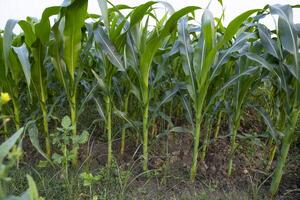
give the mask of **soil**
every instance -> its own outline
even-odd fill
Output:
[[[265,149],[249,139],[241,138],[238,139],[239,146],[234,155],[233,175],[229,177],[227,175],[227,166],[230,142],[228,135],[228,127],[225,126],[223,121],[219,139],[212,139],[207,151],[206,157],[202,162],[199,158],[198,165],[198,172],[195,183],[189,182],[189,170],[192,160],[192,149],[193,139],[191,135],[187,133],[171,133],[167,137],[158,137],[150,143],[149,169],[155,173],[150,177],[140,176],[142,172],[140,160],[142,153],[142,145],[136,145],[136,142],[129,142],[130,138],[127,139],[126,148],[124,154],[120,156],[120,139],[114,141],[113,146],[115,158],[120,168],[127,170],[131,170],[133,180],[130,189],[133,193],[139,187],[147,188],[145,193],[152,193],[158,195],[149,199],[158,197],[162,198],[171,194],[179,194],[184,192],[207,191],[214,197],[224,193],[238,191],[238,194],[246,193],[249,199],[256,199],[255,195],[269,199],[266,195],[271,180],[268,178],[274,167],[274,163],[269,172],[266,170],[265,155]],[[299,142],[292,146],[280,187],[277,199],[300,199],[300,165],[299,158],[300,146]],[[107,146],[103,139],[100,142],[98,135],[103,135],[102,130],[93,134],[89,142],[81,147],[79,158],[81,163],[86,162],[92,171],[98,169],[106,164],[107,154]],[[241,136],[244,133],[253,134],[261,132],[264,126],[249,112],[243,118],[239,132]],[[36,163],[41,157],[34,149],[30,148],[29,142],[25,140],[23,145],[25,148],[25,161],[32,164]],[[143,196],[143,191],[137,192]],[[264,138],[260,139],[265,143]]]

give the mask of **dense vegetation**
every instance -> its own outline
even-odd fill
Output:
[[[293,22],[293,7],[296,11],[300,6],[274,5],[244,12],[230,22],[227,27],[223,27],[224,14],[215,18],[209,10],[194,6],[188,6],[176,12],[169,3],[151,1],[136,7],[124,5],[112,5],[103,0],[98,0],[102,15],[87,13],[87,0],[69,0],[58,6],[46,8],[40,19],[29,17],[24,20],[8,20],[4,30],[0,32],[0,88],[1,92],[0,109],[1,114],[0,179],[0,198],[4,200],[9,193],[10,170],[15,170],[23,151],[29,151],[34,147],[40,156],[35,156],[35,165],[51,170],[56,170],[63,177],[65,190],[72,193],[72,176],[80,177],[89,189],[90,198],[98,199],[92,186],[102,179],[112,176],[111,169],[123,172],[121,179],[128,176],[118,166],[118,157],[126,153],[127,146],[135,146],[132,157],[140,164],[142,172],[138,175],[147,178],[153,175],[153,167],[149,168],[149,162],[151,155],[151,144],[163,141],[162,149],[169,145],[169,136],[174,133],[192,135],[192,143],[185,143],[191,150],[187,155],[192,158],[189,166],[191,183],[200,178],[197,172],[205,160],[210,146],[220,140],[228,141],[229,147],[226,158],[227,162],[227,176],[232,176],[235,172],[235,157],[239,150],[241,138],[246,138],[256,142],[257,148],[263,147],[264,170],[271,179],[268,196],[275,197],[281,181],[291,146],[299,137],[296,130],[300,107],[300,25]],[[106,153],[107,158],[100,174],[96,175],[91,171],[88,160],[91,158],[82,151],[82,146],[89,146],[92,139],[106,141],[107,148]],[[258,131],[246,133],[240,130],[245,112],[251,112],[263,125]],[[29,189],[20,197],[14,199],[40,199],[37,187],[32,177],[27,175]],[[275,30],[271,30],[261,23],[262,18],[274,16]],[[201,23],[194,19],[199,10],[203,10]],[[155,13],[159,6],[164,8],[164,14],[160,17]],[[132,179],[122,186],[121,197],[125,192],[128,184],[137,178]],[[16,35],[12,32],[17,25],[21,28],[22,32]],[[32,141],[26,145],[21,146],[22,141]],[[222,130],[223,125],[229,128]]]

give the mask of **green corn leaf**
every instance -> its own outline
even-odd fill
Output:
[[[22,67],[25,77],[28,87],[29,88],[30,88],[31,82],[31,66],[29,60],[29,53],[25,44],[21,45],[23,46],[17,47],[13,47],[14,50],[18,57]]]
[[[274,140],[278,142],[278,136],[280,136],[279,132],[277,132],[277,130],[273,127],[275,127],[272,122],[269,115],[268,114],[265,110],[264,108],[256,106],[253,106],[256,111],[261,115],[265,123],[269,129],[271,133]]]
[[[118,53],[115,47],[111,41],[109,39],[107,35],[102,28],[102,27],[99,26],[94,32],[95,36],[95,39],[96,43],[100,44],[101,48],[101,49],[105,54],[113,65],[116,66],[119,71],[125,71],[124,65],[122,60],[122,56]]]
[[[49,55],[51,56],[51,60],[54,66],[56,72],[56,76],[57,78],[63,86],[66,92],[68,92],[67,81],[67,77],[68,73],[64,62],[63,61],[63,57],[61,51],[63,44],[63,40],[62,35],[59,29],[59,22],[56,22],[52,28],[52,31],[54,35],[54,37],[50,43],[49,46]]]
[[[214,67],[213,71],[211,75],[210,80],[211,81],[216,77],[217,73],[220,69],[221,66],[226,63],[227,59],[233,52],[237,51],[243,47],[248,39],[253,38],[256,36],[252,33],[242,33],[242,34],[238,36],[234,43],[229,48],[225,50],[223,54],[220,55],[217,62]]]
[[[13,39],[13,30],[15,26],[18,22],[19,21],[11,19],[9,20],[8,20],[5,26],[5,28],[3,38],[3,55],[5,66],[5,74],[7,75],[9,70],[11,69],[11,64],[9,58],[9,54],[11,47]]]
[[[218,44],[218,48],[220,48],[225,44],[231,40],[237,32],[242,24],[243,24],[248,17],[257,12],[261,10],[259,9],[252,9],[254,10],[249,10],[236,17],[236,18],[231,21],[227,27],[223,37],[222,38]]]
[[[109,29],[109,24],[108,11],[107,4],[106,0],[97,0],[99,7],[101,11],[102,16],[104,23],[105,26],[108,31]]]
[[[93,70],[92,71],[92,72],[97,81],[97,83],[100,88],[104,93],[104,94],[108,94],[108,89],[106,84],[102,78]]]
[[[161,106],[170,101],[180,90],[184,88],[182,85],[176,85],[173,89],[169,90],[166,91],[162,99],[158,104],[155,109],[157,111],[159,110]]]
[[[63,8],[62,11],[65,17],[65,22],[63,34],[64,36],[64,57],[68,71],[72,81],[74,81],[75,71],[75,70],[78,65],[79,52],[81,48],[81,35],[82,37],[81,28],[83,27],[87,14],[87,0],[75,0],[68,4],[66,2],[67,7]]]
[[[268,51],[268,53],[269,53],[274,56],[274,57],[279,59],[279,50],[277,46],[275,41],[271,38],[271,33],[264,25],[258,24],[258,28],[259,34],[260,39],[263,45]]]
[[[18,139],[19,139],[22,134],[24,130],[24,128],[21,128],[16,132],[8,139],[3,143],[0,146],[0,163],[2,163],[4,159],[8,154],[12,148],[16,143]]]
[[[140,63],[141,71],[142,87],[144,88],[148,88],[148,83],[149,73],[152,61],[155,54],[157,50],[161,45],[163,40],[169,36],[169,35],[175,28],[179,19],[183,16],[197,9],[199,9],[199,7],[191,6],[184,8],[176,12],[170,17],[161,31],[157,35],[155,31],[147,41],[147,47],[141,56],[141,65]],[[147,97],[143,97],[145,101]]]
[[[147,14],[147,10],[153,5],[157,3],[158,2],[150,1],[137,7],[131,12],[130,17],[130,26],[132,27],[137,23],[141,21],[145,15],[146,12]]]
[[[209,10],[205,10],[202,16],[201,23],[201,34],[196,49],[195,47],[194,58],[194,67],[197,81],[198,89],[201,94],[202,99],[204,98],[208,84],[203,84],[207,82],[210,70],[215,59],[216,52],[215,43],[216,38],[215,37],[214,19],[212,14]]]
[[[130,118],[127,113],[123,112],[119,110],[114,107],[113,110],[113,112],[116,116],[125,121],[130,125],[128,126],[135,128],[135,130],[138,130],[135,124]]]
[[[104,121],[106,124],[106,119],[103,109],[102,105],[99,100],[97,100],[94,96],[93,99],[96,104],[96,107],[99,115]]]
[[[171,132],[178,133],[188,133],[193,134],[193,130],[189,129],[190,128],[180,127],[174,127],[170,129],[169,132],[170,134]]]
[[[273,64],[268,63],[265,59],[256,54],[251,52],[248,52],[244,55],[246,55],[248,59],[252,60],[258,63],[263,67],[270,71],[271,72],[275,71],[274,70],[273,66],[271,65]]]
[[[181,100],[183,104],[183,106],[187,113],[187,116],[186,114],[188,122],[192,125],[192,126],[194,130],[194,126],[193,113],[190,103],[188,101],[184,95],[183,97],[182,95]]]
[[[52,6],[54,7],[49,7],[44,10],[40,22],[36,24],[34,29],[35,31],[36,36],[40,39],[44,46],[45,45],[48,43],[51,30],[49,18],[50,17],[58,14],[61,8],[60,6]]]
[[[178,23],[178,38],[180,46],[180,52],[183,64],[185,74],[190,76],[192,90],[191,91],[192,98],[195,99],[195,90],[196,92],[195,79],[193,70],[192,55],[192,51],[193,49],[191,44],[190,37],[188,31],[188,26],[187,21],[188,23],[188,18],[186,17],[184,17],[180,19]],[[196,64],[195,62],[194,65]]]
[[[272,15],[277,15],[279,16],[278,23],[279,36],[282,42],[280,43],[282,44],[284,49],[295,55],[297,54],[297,36],[295,28],[293,21],[293,14],[291,6],[287,5],[281,5],[277,4],[269,7]]]
[[[294,58],[294,69],[290,68],[288,68],[298,81],[300,80],[299,58],[299,54],[298,39],[295,27],[293,21],[293,14],[291,6],[287,5],[281,5],[275,4],[277,5],[270,6],[270,11],[272,15],[277,15],[279,16],[278,21],[278,32],[281,43],[284,49],[292,54]],[[292,73],[295,71],[297,73]]]
[[[53,166],[53,163],[44,152],[41,147],[40,145],[39,138],[39,132],[37,128],[35,123],[31,123],[28,128],[27,130],[28,132],[31,143],[38,152],[39,153]]]
[[[248,69],[239,74],[234,76],[219,89],[210,99],[208,104],[207,109],[211,104],[212,106],[212,104],[216,98],[217,97],[222,94],[223,91],[237,82],[241,78],[248,75],[252,75],[254,73],[258,70],[258,67],[252,67]]]
[[[29,200],[40,200],[37,187],[33,179],[30,175],[26,175],[27,180],[29,187],[26,193],[28,194],[29,198]]]
[[[25,42],[29,48],[30,47],[31,47],[36,40],[37,39],[33,29],[32,23],[31,25],[29,22],[22,20],[18,23],[19,25],[22,29],[25,35]]]

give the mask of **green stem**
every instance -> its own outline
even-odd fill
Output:
[[[46,153],[49,158],[51,157],[51,147],[49,133],[48,123],[48,119],[46,107],[46,104],[42,102],[41,105],[41,107],[43,115],[43,124],[44,128],[45,140],[46,149]]]
[[[295,128],[297,123],[299,112],[300,111],[294,111],[291,116],[291,124],[288,124],[286,128],[286,134],[283,139],[279,156],[276,166],[275,171],[273,176],[272,181],[270,188],[270,192],[271,196],[275,196],[276,192],[277,193],[281,180],[283,173],[283,171],[290,146],[292,142]]]
[[[273,162],[277,149],[277,148],[276,144],[273,144],[271,148],[271,150],[269,156],[268,162],[266,168],[267,171],[269,171]]]
[[[112,111],[110,98],[109,96],[105,96],[105,100],[107,116],[106,123],[106,128],[108,140],[108,151],[107,166],[110,167],[112,162],[112,130],[111,113]]]
[[[215,141],[218,137],[221,125],[222,116],[222,112],[220,111],[218,115],[218,117],[215,131],[214,136]]]
[[[233,163],[234,153],[236,149],[237,146],[236,141],[237,132],[239,128],[240,124],[241,112],[241,107],[238,107],[235,112],[234,117],[230,123],[232,123],[230,128],[231,134],[230,143],[231,141],[230,149],[228,165],[228,173],[227,171],[228,176],[231,176],[232,172],[232,167]]]
[[[201,155],[201,160],[204,161],[205,159],[206,154],[209,143],[211,130],[211,119],[209,119],[206,125],[207,129],[205,132],[205,136],[202,150]]]
[[[123,154],[125,149],[125,145],[126,131],[126,127],[123,127],[121,135],[121,147],[120,152],[122,156]],[[128,106],[129,96],[128,94],[125,98],[124,107],[124,112],[127,113],[128,113]]]
[[[238,128],[236,124],[233,124],[233,126],[231,132],[231,141],[230,150],[229,157],[228,166],[228,170],[227,172],[228,176],[231,176],[232,172],[233,159],[235,150],[236,148],[236,140],[237,132]]]
[[[146,171],[148,170],[148,120],[149,104],[149,100],[146,100],[146,104],[144,105],[143,122],[143,170]]]
[[[197,111],[196,112],[196,126],[194,130],[194,141],[193,156],[192,165],[190,173],[190,178],[193,183],[194,181],[196,176],[197,170],[197,164],[199,148],[200,139],[200,135],[201,119],[201,112]]]
[[[72,127],[72,132],[73,136],[76,136],[77,134],[77,121],[76,104],[76,95],[73,95],[70,100],[71,117]],[[73,144],[73,154],[74,156],[72,162],[73,167],[77,167],[78,161],[78,149],[77,145]]]

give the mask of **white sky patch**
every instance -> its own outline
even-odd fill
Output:
[[[7,19],[13,19],[24,20],[28,16],[40,18],[44,9],[51,6],[60,5],[64,0],[0,0],[0,29],[4,29]],[[292,4],[290,5],[300,4],[300,0],[223,0],[225,11],[225,18],[224,25],[228,24],[231,20],[243,12],[250,9],[261,8],[268,4]],[[164,0],[168,2],[177,10],[187,6],[198,6],[204,8],[206,7],[209,1],[207,0]],[[124,4],[132,6],[136,6],[148,2],[145,0],[110,0],[114,4]],[[215,17],[219,17],[222,13],[222,9],[217,0],[213,0],[210,6],[210,10]],[[91,13],[100,14],[100,10],[98,6],[97,0],[89,0],[88,12]],[[300,23],[300,9],[294,9],[294,23]],[[271,28],[274,27],[274,22],[271,16],[267,18],[262,21]],[[201,15],[201,11],[197,11],[197,20],[200,20]],[[18,27],[14,32],[19,32],[20,30]],[[158,9],[157,13],[162,12],[162,9]]]

